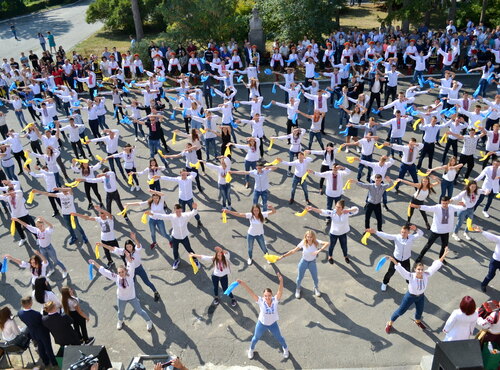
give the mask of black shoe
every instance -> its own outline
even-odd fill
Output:
[[[197,223],[197,228],[199,229],[203,227],[203,225],[201,221],[199,219]]]
[[[219,298],[217,297],[215,297],[212,303],[212,305],[217,306],[219,303]]]
[[[384,204],[383,206],[386,211],[389,211],[389,209],[387,205],[388,204]]]
[[[334,262],[333,258],[329,258],[328,261],[329,263],[333,265],[334,263]]]
[[[293,198],[289,200],[289,204],[293,204],[294,203],[294,199]]]
[[[88,208],[86,209],[90,210],[94,208],[92,207],[94,207],[92,203],[89,203]]]
[[[487,286],[483,285],[481,285],[481,291],[485,293],[487,292]]]
[[[154,301],[157,302],[160,300],[160,294],[157,292],[155,292],[154,295]]]
[[[88,337],[88,340],[84,342],[86,346],[87,345],[91,345],[95,342],[95,338],[94,337],[90,337],[89,339]]]
[[[52,217],[57,217],[59,214],[59,212],[54,212],[52,215]]]
[[[348,264],[350,264],[350,260],[349,257],[346,256],[345,258],[345,262]]]

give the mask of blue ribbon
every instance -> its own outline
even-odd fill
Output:
[[[89,280],[93,280],[94,276],[93,265],[91,264],[89,264],[88,272],[89,276]]]
[[[191,75],[191,73],[189,72],[185,74],[187,75],[186,76],[190,77]]]
[[[96,88],[94,91],[94,95],[93,93],[94,97],[97,97],[98,93],[98,91]]]
[[[292,64],[291,63],[297,60],[294,58],[284,61],[288,64]]]
[[[267,75],[271,75],[272,73],[271,69],[268,68],[264,70],[264,73]]]
[[[72,105],[76,107],[81,105],[81,103],[78,99],[77,101],[74,101]]]
[[[436,87],[435,86],[434,82],[429,79],[426,80],[428,81],[426,81],[432,89]]]
[[[182,117],[185,118],[187,113],[188,108],[184,108],[182,112]]]
[[[238,126],[237,123],[233,120],[231,120],[231,124],[230,122],[231,127],[235,129],[239,127]]]
[[[10,85],[9,90],[10,91],[17,88],[17,86],[15,82],[14,82]]]
[[[480,84],[476,89],[474,93],[473,92],[473,97],[475,98],[479,95],[481,88]]]
[[[468,75],[470,73],[467,67],[468,66],[463,66],[462,68]]]
[[[276,85],[273,84],[272,90],[272,94],[276,94]]]
[[[424,85],[425,83],[422,77],[419,77],[418,80],[419,84],[421,88],[424,88]]]
[[[213,89],[209,90],[211,91],[211,96],[213,97],[217,96],[216,95]]]
[[[205,82],[209,77],[209,75],[205,75],[201,76],[201,82]]]
[[[292,123],[295,125],[297,122],[298,117],[298,113],[295,113],[294,117],[292,119]]]
[[[78,88],[77,87],[77,80],[75,79],[74,78],[73,83],[74,89]]]
[[[315,72],[314,77],[314,78],[318,79],[320,76],[321,75],[317,72]]]
[[[492,82],[494,78],[494,74],[491,74],[489,78],[487,79],[487,83],[490,84],[492,83],[490,82]]]
[[[234,108],[239,108],[240,104],[241,103],[234,103]]]
[[[178,99],[177,98],[172,96],[172,97],[169,98],[173,100],[173,101],[177,101]]]
[[[172,120],[176,119],[175,118],[175,115],[176,111],[175,110],[171,113],[170,118]]]
[[[0,106],[3,106],[4,104],[1,100],[0,102]],[[27,105],[26,106],[24,100],[23,103],[26,107]]]
[[[129,93],[130,91],[126,88],[128,87],[123,86],[122,89],[123,92],[125,93]]]
[[[340,134],[344,136],[347,136],[348,134],[348,128],[347,128],[344,130],[339,132],[338,134]]]
[[[227,289],[225,290],[224,295],[228,295],[232,293],[231,292],[240,284],[236,281],[232,283],[231,283]]]
[[[376,266],[375,271],[377,271],[377,273],[381,269],[388,259],[388,257],[387,256],[383,256],[379,261],[377,265]]]
[[[128,116],[124,116],[122,120],[120,120],[121,123],[130,124],[132,124],[133,123]]]
[[[3,273],[7,273],[8,271],[8,260],[5,256],[2,263],[2,266],[0,272]]]
[[[372,113],[377,114],[381,113],[380,112],[380,110],[376,110],[375,108],[372,108]]]
[[[407,55],[406,54],[403,56],[403,61],[405,65],[406,63]]]
[[[354,64],[360,66],[364,65],[365,62],[363,58],[361,61],[362,62],[356,63]]]
[[[164,77],[159,77],[157,78],[159,82],[165,82],[166,80],[166,78]]]
[[[268,103],[267,105],[263,105],[263,108],[269,109],[272,105],[272,102]]]
[[[241,83],[242,79],[243,81],[244,76],[242,75],[240,75],[237,79],[237,83]]]
[[[299,91],[297,98],[300,99],[302,95],[302,91]]]
[[[385,59],[381,57],[379,59],[375,61],[375,64],[377,64],[383,61]]]
[[[114,118],[118,117],[117,116],[118,107],[115,107],[113,117]]]
[[[206,64],[206,60],[203,56],[201,59],[200,57],[200,60],[202,64]]]
[[[350,64],[346,64],[343,68],[344,71],[348,71],[350,68],[351,67]]]

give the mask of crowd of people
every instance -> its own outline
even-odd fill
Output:
[[[18,59],[5,57],[0,67],[0,115],[1,201],[5,215],[12,221],[7,227],[20,246],[26,245],[32,256],[19,252],[4,255],[3,273],[11,261],[31,274],[32,293],[17,303],[18,316],[35,342],[44,366],[56,365],[50,334],[60,347],[94,343],[85,326],[90,317],[82,310],[71,286],[54,293],[48,281],[57,266],[65,280],[70,261],[61,261],[52,240],[53,233],[69,233],[68,245],[95,245],[95,259],[87,260],[91,277],[95,270],[116,284],[118,308],[117,329],[122,329],[127,302],[144,321],[149,332],[154,324],[135,293],[136,275],[151,289],[155,301],[162,299],[140,256],[144,248],[133,231],[122,244],[114,223],[124,220],[131,229],[135,228],[127,215],[133,207],[142,209],[142,222],[149,225],[151,248],[173,247],[173,270],[181,268],[180,244],[186,251],[195,274],[205,260],[212,264],[213,306],[221,304],[219,287],[228,294],[231,307],[239,305],[231,290],[239,283],[259,307],[259,316],[247,355],[251,360],[260,337],[268,330],[277,338],[287,359],[290,351],[278,325],[278,305],[284,293],[283,276],[277,272],[278,291],[266,288],[260,296],[231,269],[231,254],[237,252],[228,246],[209,246],[215,251],[210,256],[195,253],[197,237],[187,228],[194,217],[198,229],[209,227],[215,234],[228,232],[219,224],[203,222],[204,212],[195,201],[211,187],[217,187],[220,201],[208,206],[221,212],[222,223],[231,223],[232,216],[248,220],[247,247],[249,267],[254,261],[254,241],[271,264],[300,251],[295,298],[303,297],[302,282],[308,269],[314,283],[314,296],[321,297],[317,264],[318,255],[328,248],[328,263],[335,264],[334,247],[339,240],[345,263],[349,264],[350,218],[364,213],[364,245],[372,235],[394,242],[394,255],[384,256],[380,263],[391,261],[379,289],[384,292],[396,270],[409,284],[401,304],[384,327],[391,334],[395,320],[416,304],[415,324],[425,331],[422,315],[429,278],[445,265],[451,238],[457,243],[477,232],[496,245],[488,270],[479,288],[484,292],[500,267],[500,235],[482,229],[481,222],[492,217],[489,210],[499,193],[500,166],[499,95],[500,26],[493,30],[471,22],[458,31],[451,20],[442,32],[422,27],[408,34],[384,26],[369,32],[354,30],[335,32],[320,44],[307,38],[291,45],[276,40],[268,64],[255,45],[245,42],[241,49],[235,41],[220,45],[212,40],[203,51],[193,44],[175,49],[152,43],[147,64],[132,49],[123,53],[113,48],[87,58],[75,52],[70,56],[54,43],[41,59],[32,51]],[[296,189],[300,183],[306,205],[298,217],[312,211],[324,217],[329,229],[327,241],[320,241],[312,228],[306,231],[301,242],[280,256],[270,255],[265,240],[266,223],[280,208],[267,203],[273,171],[286,171],[291,190],[288,205],[296,204]],[[483,340],[500,343],[498,310],[479,315],[474,300],[467,295],[446,323],[444,340],[468,339],[477,324],[487,332]],[[395,189],[397,202],[402,202],[400,186],[408,186],[413,194],[398,235],[383,232],[383,210],[388,211],[387,194]],[[230,189],[241,174],[246,188],[254,187],[250,212],[238,212]],[[10,308],[0,309],[0,327],[4,341],[12,340],[21,332]],[[279,136],[266,135],[266,111],[275,105],[286,118]],[[47,196],[58,224],[36,215],[41,211],[31,205],[36,196],[39,206]],[[427,269],[421,261],[437,239],[442,244],[438,259]],[[354,206],[347,191],[354,185],[366,194],[365,205]],[[286,158],[273,158],[272,145],[279,139],[290,145]],[[308,176],[320,179],[315,203],[325,204],[323,208],[314,207],[308,188]],[[148,200],[123,203],[122,192],[151,195]],[[425,235],[426,243],[412,266],[410,261],[413,247]],[[263,95],[262,75],[274,76],[272,91]],[[87,221],[98,223],[100,238],[85,232]],[[85,212],[74,196],[83,189],[88,204]],[[478,83],[471,96],[463,88],[466,78]],[[418,102],[423,94],[439,94],[431,105]],[[405,74],[412,75],[412,85],[404,90],[399,79]],[[149,152],[147,167],[135,155],[144,148]],[[129,131],[136,141],[120,146],[120,139]],[[177,140],[187,142],[180,153],[172,153]],[[339,162],[338,152],[353,150],[344,163]],[[389,177],[388,169],[399,166],[398,177]],[[37,178],[39,186],[30,188],[25,180]],[[33,300],[42,306],[42,314],[32,309]],[[483,218],[475,218],[475,210],[481,206]],[[322,159],[320,168],[313,169],[316,157]],[[438,188],[438,203],[430,203]],[[170,183],[179,187],[175,198]],[[376,228],[371,226],[372,214],[377,220]],[[98,262],[102,251],[107,263]],[[413,219],[417,208],[422,219]],[[120,256],[117,267],[112,254]],[[333,138],[324,146],[324,136]],[[300,217],[291,221],[302,226]],[[250,125],[250,136],[242,127]],[[181,171],[171,170],[180,163]],[[158,241],[157,233],[167,241]]]

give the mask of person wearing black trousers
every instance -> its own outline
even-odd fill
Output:
[[[20,190],[19,182],[11,182],[7,187],[5,195],[0,195],[0,200],[8,203],[10,210],[10,214],[12,218],[16,218],[31,226],[35,226],[33,218],[29,215],[28,211],[25,206],[25,201],[22,190]],[[26,241],[26,236],[24,231],[24,227],[18,222],[16,222],[15,227],[21,239],[17,245],[22,246]]]
[[[366,205],[365,222],[365,229],[370,229],[370,217],[374,212],[377,220],[377,230],[382,232],[382,207],[383,195],[387,188],[391,186],[393,182],[387,175],[385,179],[385,183],[383,183],[383,177],[378,173],[375,177],[375,182],[369,184],[354,180],[350,178],[349,182],[353,182],[359,186],[368,190],[368,196]]]
[[[82,310],[79,303],[79,299],[75,295],[74,290],[66,286],[61,288],[61,301],[63,309],[65,314],[69,316],[73,319],[73,326],[81,341],[83,345],[91,345],[94,341],[94,337],[89,338],[86,325],[86,321],[89,321],[89,317]]]

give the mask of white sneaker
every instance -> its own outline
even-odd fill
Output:
[[[138,138],[137,137],[133,140],[138,141]]]
[[[50,277],[54,272],[56,270],[52,269],[47,273],[46,272],[46,277]]]
[[[20,246],[24,245],[24,244],[26,241],[26,239],[21,239],[18,244],[18,246]]]
[[[383,283],[381,285],[381,291],[386,291],[387,289],[387,285]]]
[[[491,216],[487,213],[489,212],[483,211],[482,212],[485,218],[489,218]]]
[[[253,359],[254,355],[254,350],[251,349],[251,347],[248,351],[248,357],[249,359]]]
[[[63,271],[62,274],[63,279],[67,279],[66,278],[68,275],[68,271]]]
[[[252,258],[248,258],[247,260],[247,264],[250,265],[251,265],[253,261]]]
[[[151,320],[149,321],[147,321],[147,331],[150,332],[151,332],[152,328],[153,328],[153,324]]]
[[[136,191],[140,191],[142,189],[138,186],[136,186]]]
[[[345,150],[344,150],[347,154],[349,151],[349,147],[345,147]]]
[[[467,232],[463,232],[465,233],[463,234],[465,239],[468,241],[472,240],[471,239],[471,238],[468,234]]]
[[[314,294],[316,297],[320,297],[321,295],[321,293],[318,288],[314,288]]]
[[[135,190],[135,186],[133,184],[130,188],[130,191],[134,191]]]
[[[121,330],[123,326],[123,321],[118,321],[117,324],[116,328],[118,329],[116,330]]]
[[[295,297],[295,298],[300,299],[301,297],[301,291],[299,287],[297,290],[296,288]]]
[[[452,237],[455,241],[459,241],[461,240],[459,236],[455,233],[454,234],[453,232]]]
[[[357,146],[356,151],[359,153],[361,153],[361,149],[358,147]]]
[[[289,356],[289,352],[288,348],[284,348],[283,346],[283,356],[286,360]]]

